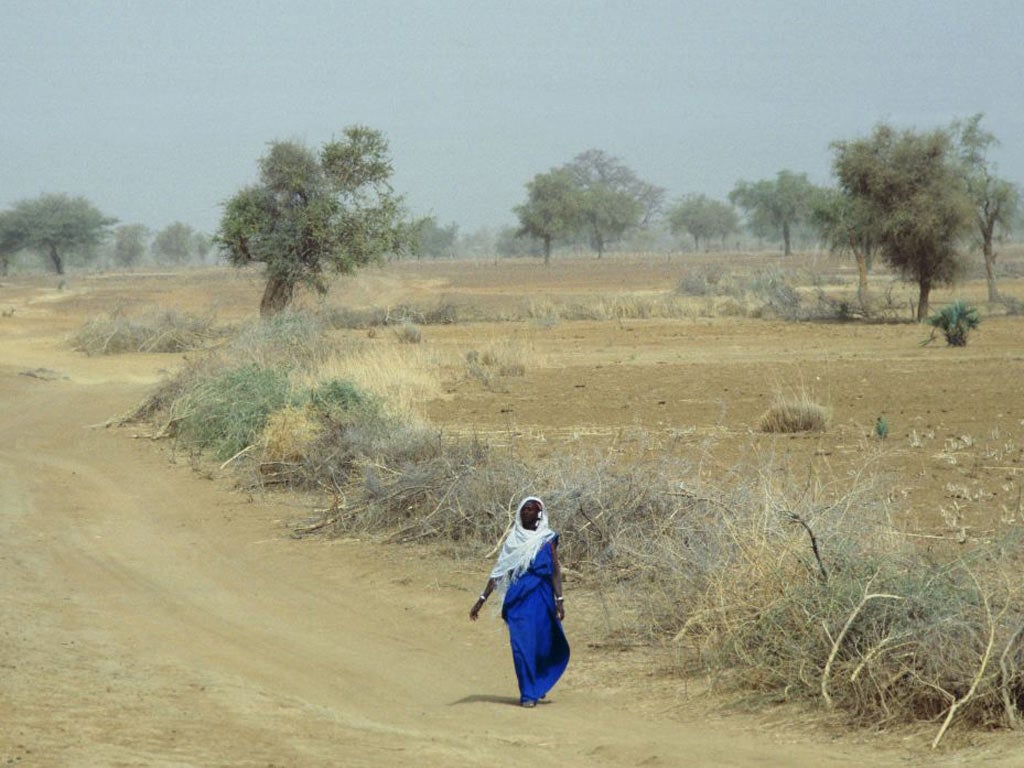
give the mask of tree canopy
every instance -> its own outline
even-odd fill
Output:
[[[239,191],[226,203],[216,240],[229,262],[237,267],[256,262],[264,264],[267,282],[261,302],[261,315],[278,313],[290,304],[297,286],[303,284],[322,294],[327,291],[326,271],[345,274],[387,255],[411,248],[413,241],[412,226],[405,220],[401,199],[393,192],[390,182],[393,170],[387,141],[381,132],[360,125],[345,128],[343,138],[325,143],[319,153],[295,141],[274,141],[259,163],[259,182]]]
[[[413,236],[415,250],[420,255],[432,258],[453,257],[458,234],[458,225],[454,222],[442,227],[435,216],[429,216],[418,220],[414,225]]]
[[[151,247],[152,256],[160,263],[167,265],[183,265],[190,261],[194,252],[196,232],[189,225],[177,221],[170,224],[156,234]]]
[[[600,259],[608,245],[618,240],[629,230],[647,223],[660,211],[666,194],[665,190],[641,180],[633,171],[619,160],[598,149],[590,149],[578,155],[564,167],[574,181],[580,200],[581,222],[592,246]]]
[[[706,242],[715,237],[723,239],[737,230],[739,222],[736,212],[731,205],[709,198],[703,194],[687,195],[668,211],[668,219],[670,230],[675,235],[689,234],[694,239],[694,247],[699,249],[702,240]]]
[[[808,219],[817,189],[807,178],[806,174],[783,170],[778,172],[776,179],[753,182],[739,181],[729,195],[730,202],[746,211],[751,229],[758,234],[781,235],[785,256],[791,255],[792,230],[796,225]]]
[[[517,234],[538,239],[543,243],[544,263],[549,263],[553,241],[569,237],[579,230],[583,213],[583,195],[569,170],[563,167],[539,174],[526,184],[527,192],[527,201],[513,209],[521,224]]]
[[[0,247],[11,253],[21,250],[33,251],[48,259],[55,272],[64,275],[67,258],[74,256],[84,260],[93,255],[93,249],[107,237],[111,226],[116,223],[116,219],[106,216],[83,196],[74,197],[64,194],[46,194],[17,202],[0,218]]]
[[[996,165],[988,158],[988,150],[999,144],[994,135],[981,127],[982,114],[978,113],[964,121],[954,121],[950,130],[962,168],[967,192],[973,207],[974,221],[985,264],[989,301],[996,301],[999,297],[995,279],[995,268],[996,254],[993,243],[997,237],[1009,232],[1020,211],[1020,192],[1014,184],[998,176]]]
[[[864,200],[856,197],[841,189],[822,189],[815,197],[810,220],[817,229],[824,245],[834,253],[853,255],[858,271],[858,300],[862,310],[868,313],[868,274],[879,245],[879,236],[876,223],[871,209]]]
[[[129,224],[117,227],[114,232],[114,242],[113,259],[115,264],[122,267],[131,267],[141,262],[146,250],[146,242],[149,236],[149,229],[141,224]]]
[[[919,286],[917,320],[927,318],[931,287],[952,282],[960,266],[957,250],[958,243],[972,223],[972,207],[948,131],[939,130],[923,133],[907,130],[901,132],[881,123],[868,138],[833,143],[835,174],[843,191],[864,206],[863,213],[873,224],[883,258],[906,278],[915,280]]]
[[[527,201],[514,209],[520,223],[519,234],[538,239],[543,243],[546,263],[550,258],[553,241],[575,237],[585,237],[600,259],[608,245],[620,240],[630,230],[644,226],[660,211],[666,191],[642,180],[619,160],[600,150],[592,149],[579,154],[569,163],[536,176],[527,185]]]

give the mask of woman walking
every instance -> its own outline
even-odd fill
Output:
[[[564,615],[561,570],[557,554],[558,534],[549,528],[545,508],[541,499],[530,495],[518,505],[514,526],[503,542],[496,564],[482,593],[470,611],[470,620],[477,620],[480,610],[494,590],[504,596],[501,615],[508,627],[514,664],[520,691],[520,701],[523,707],[533,707],[556,683],[567,667],[570,650],[561,625]]]

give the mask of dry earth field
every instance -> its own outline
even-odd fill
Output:
[[[697,681],[667,675],[670,654],[657,649],[606,647],[592,597],[570,594],[567,627],[575,657],[551,704],[530,712],[513,707],[515,684],[500,623],[471,624],[464,618],[490,564],[451,561],[429,548],[388,546],[369,541],[294,541],[283,524],[309,512],[294,500],[239,491],[228,473],[171,462],[162,444],[136,438],[139,430],[104,428],[103,423],[135,406],[182,356],[136,354],[89,358],[72,350],[66,339],[88,319],[119,305],[131,312],[154,306],[215,313],[220,324],[254,319],[262,286],[257,273],[207,269],[174,273],[21,275],[0,282],[0,347],[0,765],[53,766],[599,765],[1020,765],[1018,735],[953,733],[937,756],[926,749],[934,729],[884,734],[852,733],[820,714],[787,707],[750,713],[727,709]],[[462,317],[506,318],[423,326],[419,350],[451,362],[452,375],[420,405],[425,416],[448,432],[478,434],[542,456],[581,449],[611,451],[623,461],[669,451],[693,466],[691,483],[712,480],[751,456],[774,472],[836,485],[876,479],[893,499],[897,525],[924,546],[954,550],[1024,522],[1024,316],[987,316],[965,349],[920,344],[929,332],[914,324],[796,323],[718,314],[703,297],[678,318],[554,319],[554,307],[604,307],[668,295],[699,257],[617,257],[558,260],[549,268],[530,260],[389,264],[337,282],[326,302],[334,308],[455,305]],[[820,435],[772,436],[756,431],[757,419],[777,395],[804,391],[833,411],[832,427]],[[510,349],[526,370],[487,382],[457,373],[468,351]],[[797,266],[839,279],[835,291],[851,292],[849,265],[813,254],[795,259]],[[367,344],[399,344],[391,331],[344,330]],[[936,307],[954,295],[983,298],[983,282],[932,295]],[[871,434],[879,414],[890,424],[884,442]],[[1024,282],[1005,279],[1001,289],[1024,297]],[[735,257],[736,269],[747,269],[769,257]],[[883,292],[890,278],[878,275],[873,290]]]

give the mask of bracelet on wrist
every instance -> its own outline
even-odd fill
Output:
[[[555,601],[558,602],[562,602],[564,601],[564,597],[559,595],[555,597]]]
[[[483,603],[487,601],[487,597],[489,597],[485,594],[481,594],[479,597],[479,601]]]

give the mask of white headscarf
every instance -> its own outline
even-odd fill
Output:
[[[509,584],[514,581],[525,572],[543,545],[557,536],[549,527],[546,511],[543,501],[535,496],[528,496],[521,501],[516,511],[514,526],[505,538],[491,575],[497,582],[498,591],[503,593]],[[538,516],[536,531],[523,527],[521,515],[523,507],[532,500],[540,504],[541,510]]]

